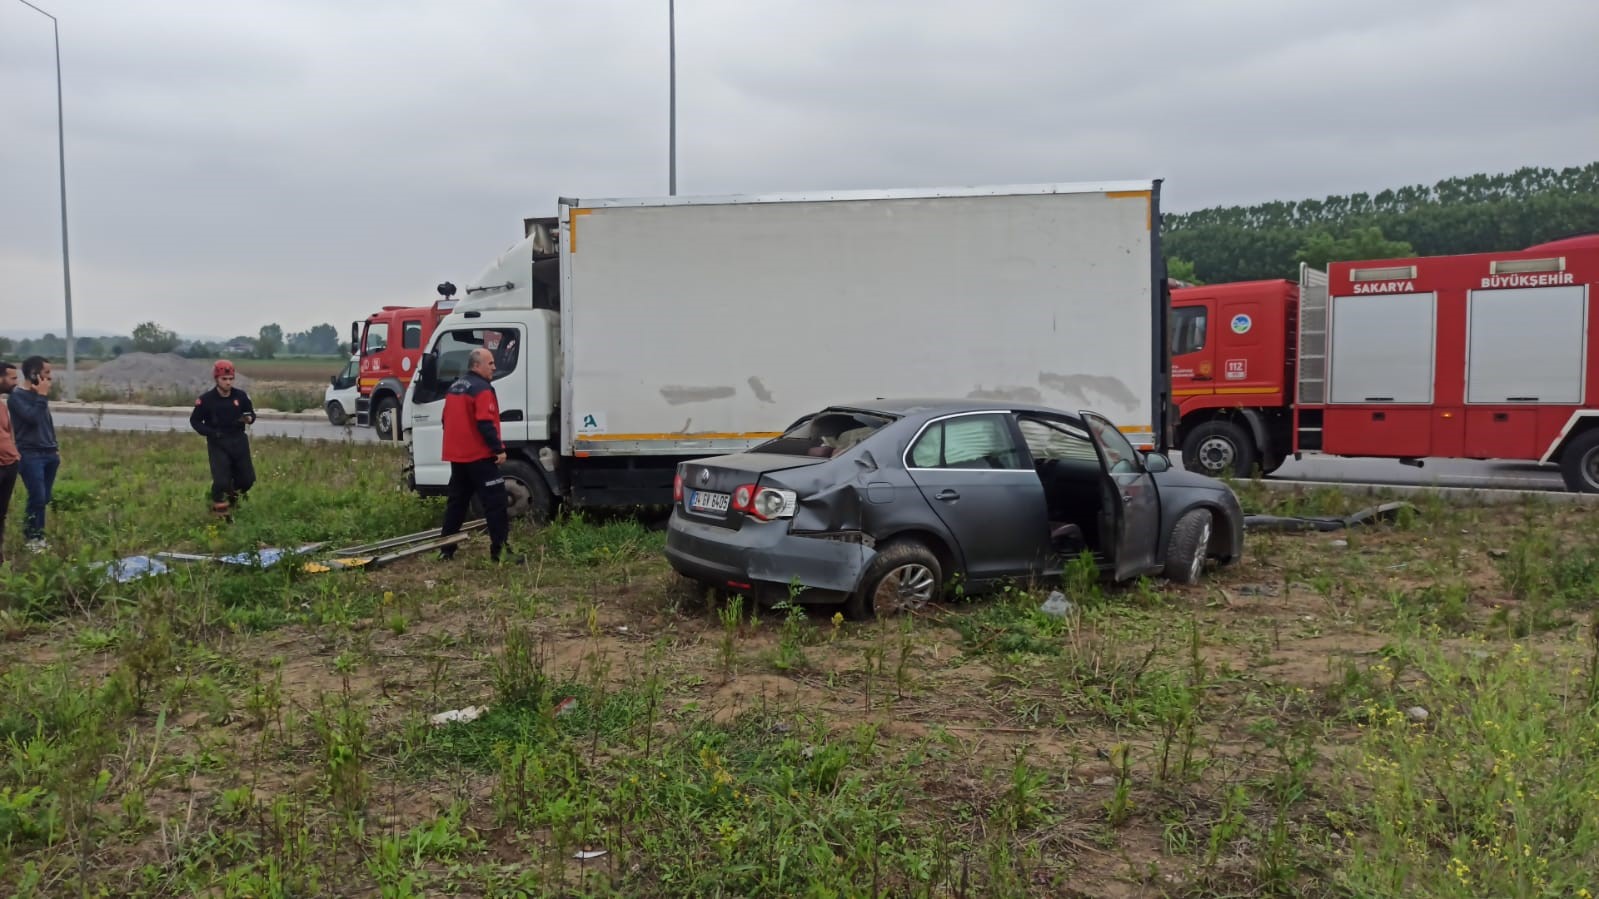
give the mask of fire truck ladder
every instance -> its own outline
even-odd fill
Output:
[[[1301,263],[1299,280],[1300,296],[1297,358],[1298,376],[1295,421],[1298,437],[1298,448],[1308,450],[1320,449],[1322,444],[1322,414],[1320,410],[1298,411],[1298,406],[1325,404],[1327,395],[1329,308],[1327,273]]]

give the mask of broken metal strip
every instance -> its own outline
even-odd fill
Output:
[[[441,527],[376,542],[358,545],[334,551],[335,556],[348,556],[378,553],[383,550],[423,540],[430,540],[440,537]],[[486,527],[486,519],[478,519],[462,525],[461,534]]]

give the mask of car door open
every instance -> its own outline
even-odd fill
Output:
[[[1132,445],[1110,421],[1093,412],[1081,412],[1082,417],[1100,455],[1105,477],[1111,490],[1106,507],[1107,546],[1114,546],[1113,567],[1116,580],[1129,580],[1154,570],[1161,525],[1159,499],[1153,477],[1144,469],[1139,455]]]

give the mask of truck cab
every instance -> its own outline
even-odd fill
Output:
[[[508,461],[501,466],[509,495],[511,516],[548,516],[556,493],[552,469],[541,462],[540,453],[554,445],[559,372],[560,314],[555,309],[534,307],[555,305],[549,295],[535,288],[532,273],[535,263],[551,256],[553,238],[542,228],[511,248],[467,287],[467,296],[439,323],[421,360],[401,413],[404,437],[411,445],[411,465],[407,477],[410,487],[422,495],[440,495],[447,489],[451,467],[443,459],[442,411],[449,386],[466,373],[470,351],[481,347],[495,354],[494,386],[500,410],[501,435],[508,447]]]
[[[429,306],[386,306],[363,321],[352,323],[352,344],[360,360],[360,372],[354,410],[358,425],[373,427],[381,440],[394,440],[400,436],[402,403],[422,353],[437,324],[455,305],[454,300],[445,298]]]
[[[1279,467],[1291,451],[1291,404],[1295,356],[1290,338],[1296,331],[1299,289],[1295,282],[1280,279],[1177,288],[1171,291],[1171,345],[1173,399],[1180,413],[1176,439],[1185,467],[1215,476],[1249,477],[1256,465],[1268,473]]]

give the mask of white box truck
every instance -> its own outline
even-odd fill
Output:
[[[1164,449],[1168,415],[1167,300],[1159,242],[1159,180],[1131,182],[757,196],[589,200],[560,198],[558,217],[526,220],[526,236],[468,285],[464,296],[435,332],[403,408],[411,487],[424,494],[444,492],[450,467],[441,460],[443,395],[476,346],[493,350],[513,513],[546,515],[558,501],[579,507],[667,504],[678,461],[742,450],[777,435],[800,417],[828,404],[885,397],[987,398],[1102,411],[1140,442]]]

